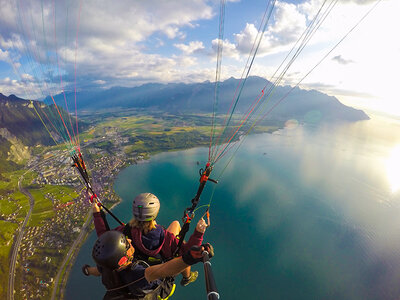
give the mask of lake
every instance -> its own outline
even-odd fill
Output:
[[[400,299],[400,122],[378,117],[371,120],[349,124],[329,124],[322,126],[298,126],[292,121],[288,127],[273,134],[259,134],[248,137],[221,176],[219,176],[230,157],[218,162],[211,177],[220,179],[218,184],[208,183],[199,205],[206,204],[211,200],[211,225],[204,238],[214,245],[216,254],[212,261],[213,270],[222,299],[389,299]],[[152,157],[149,162],[131,166],[120,172],[114,184],[115,189],[124,201],[112,210],[118,217],[127,222],[131,216],[131,200],[139,193],[152,192],[161,200],[161,209],[157,222],[166,226],[174,219],[180,220],[184,211],[197,191],[200,167],[204,167],[208,154],[208,148],[198,148],[185,151],[163,153]],[[81,266],[86,263],[93,265],[91,250],[96,238],[93,232],[81,249],[67,285],[66,299],[101,299],[105,291],[99,278],[83,276]],[[192,268],[199,270],[199,280],[184,288],[179,285],[180,275],[174,299],[206,299],[203,265],[199,264]],[[190,234],[204,211],[199,209],[190,229]],[[117,225],[108,217],[111,225]]]

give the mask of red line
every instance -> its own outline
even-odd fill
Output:
[[[60,79],[60,86],[62,90],[63,95],[65,102],[67,113],[68,114],[71,127],[74,137],[75,143],[72,139],[70,135],[71,142],[77,145],[77,142],[74,130],[69,112],[68,106],[64,89],[63,84],[62,74],[60,72],[60,68],[58,52],[57,40],[56,27],[56,7],[55,0],[53,0],[53,9],[54,17],[53,15],[54,23],[54,30],[55,48],[55,52],[57,60],[57,66]],[[64,121],[63,119],[64,127],[65,125]],[[68,130],[66,126],[67,132]]]
[[[78,140],[78,145],[77,143],[78,149],[80,148],[79,131],[78,125],[77,108],[77,91],[76,87],[77,63],[76,64],[77,58],[78,38],[79,29],[80,25],[80,18],[82,6],[82,1],[80,1],[80,4],[78,18],[76,35],[75,52],[74,74],[74,89],[75,107],[76,127],[77,136]]]
[[[71,143],[73,143],[73,141],[66,125],[65,124],[64,120],[57,106],[55,101],[52,95],[51,97],[56,108],[62,121],[67,132],[70,139]]]

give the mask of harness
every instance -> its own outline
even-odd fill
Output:
[[[174,279],[170,277],[164,278],[162,282],[153,290],[144,290],[138,287],[134,286],[135,283],[143,279],[143,277],[129,283],[123,285],[119,272],[112,270],[104,268],[102,271],[102,283],[107,287],[107,292],[102,300],[120,300],[124,299],[135,300],[167,300],[174,293],[175,289]],[[137,265],[141,265],[145,267],[149,266],[146,262],[138,260],[134,262],[130,268],[134,270]]]

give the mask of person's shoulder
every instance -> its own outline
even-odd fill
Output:
[[[155,227],[156,230],[164,231],[165,233],[166,229],[164,226],[163,226],[159,224],[156,224]]]

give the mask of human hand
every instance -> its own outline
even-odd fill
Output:
[[[200,246],[192,246],[191,249],[182,255],[182,258],[185,263],[189,265],[192,265],[202,261],[204,251],[207,251],[210,258],[214,256],[214,250],[211,244],[207,243]]]
[[[97,195],[94,193],[89,189],[87,191],[87,195],[89,199],[89,201],[92,205],[92,211],[95,212],[100,212],[100,207],[96,201]]]
[[[98,199],[96,194],[90,189],[87,189],[86,192],[89,202],[93,204],[93,203],[97,203],[98,202],[97,199]]]
[[[98,204],[96,204],[98,203],[94,201],[92,204],[92,211],[95,212],[100,212],[100,208]]]
[[[198,222],[196,226],[196,230],[201,233],[204,233],[206,230],[207,226],[208,226],[203,218],[201,218]]]
[[[203,244],[202,247],[204,248],[203,252],[205,251],[209,252],[208,253],[209,258],[212,258],[214,255],[214,250],[213,246],[209,243],[205,243],[207,244]]]
[[[93,203],[93,199],[96,197],[98,197],[91,191],[93,190],[87,189],[86,191],[86,195],[87,197],[89,202],[92,203]]]

